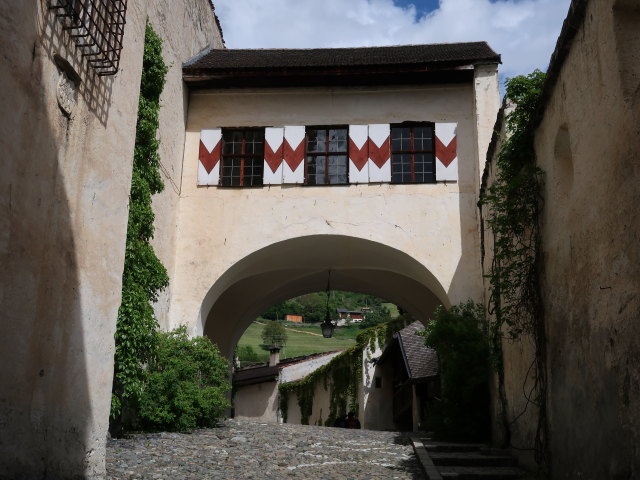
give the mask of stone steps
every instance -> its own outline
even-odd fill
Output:
[[[517,467],[517,460],[504,450],[490,448],[481,444],[477,444],[442,442],[434,442],[429,439],[421,438],[412,439],[417,454],[423,464],[423,468],[429,480],[453,479],[462,480],[472,480],[477,479],[484,480],[495,479],[502,480],[519,479],[524,478],[524,472]]]
[[[517,465],[517,460],[509,455],[501,455],[487,454],[480,452],[428,452],[435,465],[440,466],[471,466],[512,467]]]
[[[470,467],[456,466],[444,466],[438,469],[443,480],[444,479],[471,480],[481,479],[486,480],[502,480],[519,479],[523,478],[524,472],[518,468],[510,467],[501,467],[479,466]]]

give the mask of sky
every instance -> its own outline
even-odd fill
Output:
[[[494,51],[502,55],[501,78],[530,73],[537,68],[546,70],[571,0],[213,0],[221,23],[227,48],[297,48],[370,46],[478,41],[487,41]]]

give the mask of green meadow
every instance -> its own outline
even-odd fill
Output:
[[[281,359],[330,351],[343,350],[355,344],[355,336],[360,330],[356,328],[350,329],[348,328],[337,330],[332,338],[328,339],[322,337],[319,325],[303,324],[287,324],[287,343],[281,351]],[[258,362],[268,362],[268,352],[261,347],[262,343],[261,335],[263,326],[254,321],[245,332],[238,342],[238,347],[251,346],[258,356]],[[265,323],[261,319],[259,322]]]

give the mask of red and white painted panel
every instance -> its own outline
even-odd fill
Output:
[[[348,147],[349,159],[349,183],[357,184],[358,183],[369,183],[369,172],[368,159],[369,155],[368,140],[368,125],[349,125],[349,143]]]
[[[218,185],[219,181],[221,152],[222,148],[222,133],[220,128],[201,130],[199,149],[198,178],[197,185]]]
[[[436,181],[458,181],[457,135],[457,123],[436,123],[435,130]]]
[[[368,143],[368,158],[369,182],[375,183],[380,182],[391,182],[390,141],[390,124],[369,124],[368,133],[369,138]]]
[[[304,183],[305,133],[305,126],[284,126],[283,156],[284,160],[283,165],[283,179],[282,183],[289,184],[300,184]]]
[[[280,127],[267,127],[265,130],[264,156],[263,185],[283,184],[283,168],[284,132],[284,128]]]

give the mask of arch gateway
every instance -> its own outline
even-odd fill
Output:
[[[497,67],[500,58],[484,42],[478,43],[397,47],[296,50],[213,50],[186,63],[182,70],[190,90],[172,291],[163,325],[169,328],[185,323],[193,334],[205,334],[218,343],[223,353],[230,356],[236,341],[255,316],[275,302],[326,287],[327,272],[331,270],[333,288],[373,293],[395,301],[426,322],[434,307],[482,297],[476,206],[482,162],[480,152],[486,150],[499,102]]]

